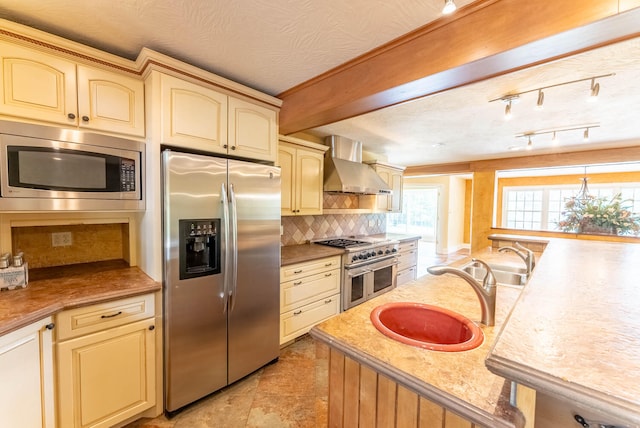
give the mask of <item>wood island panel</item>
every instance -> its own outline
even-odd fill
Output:
[[[330,349],[329,427],[336,428],[370,427],[383,428],[401,427],[406,428],[476,428],[481,427],[400,385],[390,378],[352,359],[335,349]]]

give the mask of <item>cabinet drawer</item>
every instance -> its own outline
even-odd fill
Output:
[[[147,294],[145,295],[137,296],[64,311],[57,315],[57,323],[56,328],[59,341],[122,325],[154,316],[155,312],[153,294]]]
[[[399,271],[396,278],[397,278],[397,286],[404,284],[413,280],[416,279],[417,275],[417,269],[414,267],[410,267],[410,268]]]
[[[303,277],[338,268],[340,268],[340,256],[334,256],[306,262],[281,267],[280,276],[280,281],[283,282],[291,280],[295,278],[299,278]]]
[[[315,325],[339,313],[340,311],[340,295],[338,294],[323,299],[302,307],[293,311],[290,311],[281,315],[280,326],[280,342],[281,344],[294,339],[299,336],[307,332]]]
[[[401,253],[398,257],[398,271],[406,269],[416,265],[417,263],[417,256],[418,250],[412,250],[404,253]]]
[[[332,295],[340,292],[340,269],[335,269],[330,271],[308,276],[306,277],[285,282],[281,284],[280,303],[281,313],[295,309],[295,308]]]
[[[412,241],[408,241],[402,242],[399,245],[399,252],[401,252],[401,253],[405,251],[414,250],[418,248],[418,243],[417,239]]]

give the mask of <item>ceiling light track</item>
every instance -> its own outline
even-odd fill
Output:
[[[509,119],[511,116],[511,107],[514,102],[519,99],[521,95],[534,92],[538,92],[538,95],[536,105],[536,109],[541,110],[543,107],[545,96],[544,90],[557,87],[581,82],[590,81],[591,83],[589,89],[589,100],[592,101],[598,98],[600,87],[600,83],[595,80],[613,76],[616,74],[614,73],[593,76],[545,86],[533,89],[515,93],[510,93],[488,101],[490,102],[500,101],[508,105],[505,109],[505,119]]]
[[[524,132],[515,135],[515,138],[527,138],[527,144],[526,149],[531,150],[533,145],[532,140],[536,136],[548,134],[552,134],[551,143],[557,144],[559,140],[558,134],[562,132],[581,130],[583,130],[583,141],[589,141],[589,129],[601,127],[599,123],[592,123],[589,124],[570,126]]]

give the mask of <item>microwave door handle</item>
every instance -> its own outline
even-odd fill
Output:
[[[229,183],[230,212],[231,234],[231,239],[232,263],[231,270],[232,274],[230,298],[230,311],[233,311],[237,297],[237,281],[238,259],[238,250],[237,227],[237,207],[235,193],[233,184]]]
[[[222,218],[223,224],[223,231],[222,235],[223,239],[223,249],[224,247],[223,255],[224,259],[223,264],[223,313],[227,311],[229,295],[230,265],[231,261],[229,255],[230,251],[229,250],[229,203],[225,183],[222,183],[221,188],[221,202],[223,206],[223,214]]]

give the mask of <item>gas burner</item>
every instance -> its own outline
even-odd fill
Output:
[[[340,238],[334,238],[336,239],[331,239],[320,241],[314,242],[317,244],[323,245],[340,248],[347,248],[365,245],[371,244],[369,242],[352,239]]]

